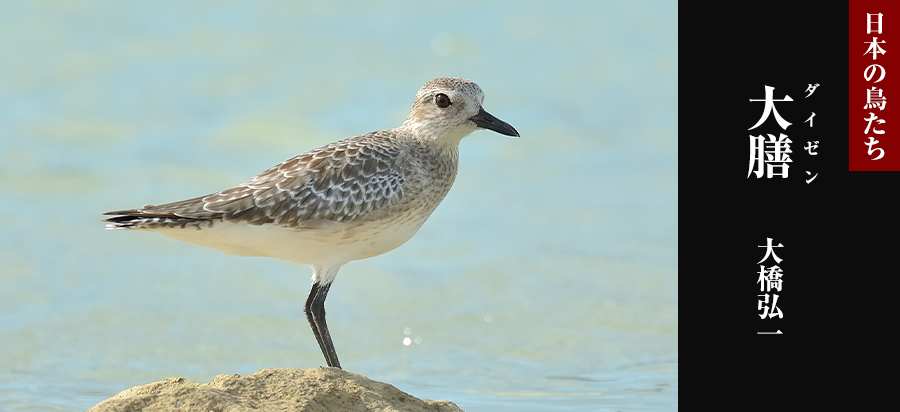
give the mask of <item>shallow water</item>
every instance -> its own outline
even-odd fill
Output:
[[[459,76],[475,80],[486,92],[485,109],[519,129],[520,140],[480,130],[462,141],[459,176],[451,193],[411,242],[385,255],[344,266],[326,302],[329,324],[343,367],[423,398],[452,400],[466,411],[621,410],[674,410],[677,406],[677,3],[645,2],[455,2],[438,7],[430,2],[382,2],[344,6],[332,4],[184,2],[135,3],[46,1],[0,4],[0,146],[0,410],[83,410],[130,386],[178,376],[205,382],[217,374],[250,373],[265,367],[313,368],[325,363],[301,311],[309,286],[310,269],[268,259],[236,257],[150,233],[104,232],[100,212],[183,199],[228,188],[285,159],[334,140],[401,124],[420,85],[437,76]]]

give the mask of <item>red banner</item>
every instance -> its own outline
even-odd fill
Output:
[[[891,116],[895,112],[900,113],[900,60],[900,17],[900,5],[890,1],[851,1],[849,19],[849,165],[849,171],[900,171],[900,116]],[[888,107],[888,99],[894,102]]]

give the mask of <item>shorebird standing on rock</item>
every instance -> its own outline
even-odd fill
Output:
[[[383,254],[403,244],[414,235],[450,190],[458,168],[458,146],[461,139],[480,127],[510,136],[520,136],[513,127],[489,114],[482,108],[483,92],[474,82],[459,78],[438,78],[427,83],[418,91],[407,120],[398,128],[373,132],[339,141],[292,158],[256,176],[239,186],[208,195],[173,203],[104,213],[116,216],[106,219],[108,229],[133,229],[157,232],[181,241],[218,249],[228,254],[271,257],[313,266],[312,286],[304,311],[329,367],[341,368],[325,320],[324,301],[339,269],[348,262]]]

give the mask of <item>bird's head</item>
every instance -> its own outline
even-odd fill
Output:
[[[460,78],[439,78],[428,82],[418,92],[408,118],[403,127],[410,129],[416,136],[439,140],[455,145],[464,137],[479,128],[488,129],[505,135],[519,137],[518,133],[511,125],[496,118],[481,108],[484,95],[480,87],[473,82]]]

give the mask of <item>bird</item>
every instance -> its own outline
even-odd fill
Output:
[[[482,106],[484,93],[476,83],[463,78],[443,77],[426,82],[417,93],[407,119],[397,128],[376,131],[337,141],[289,159],[234,187],[200,197],[169,203],[103,213],[113,216],[104,220],[107,230],[138,230],[156,232],[181,241],[217,249],[231,255],[269,257],[310,266],[313,272],[311,289],[304,306],[307,320],[329,367],[341,368],[325,318],[324,302],[340,268],[348,262],[380,255],[398,247],[413,237],[451,189],[457,173],[460,140],[476,130],[485,129],[516,138],[520,135],[514,127],[488,113]]]

